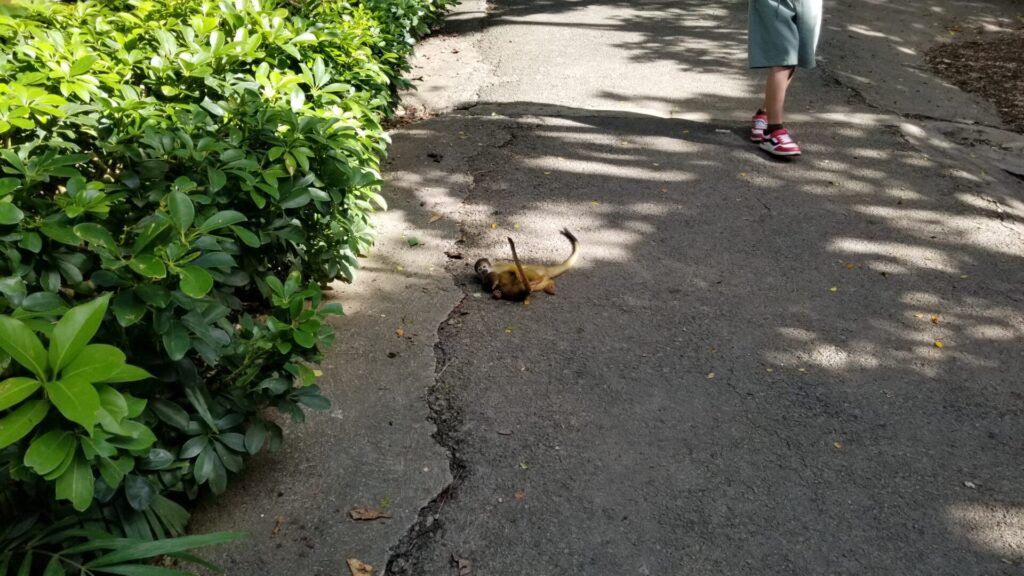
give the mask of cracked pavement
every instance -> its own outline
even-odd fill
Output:
[[[761,79],[745,69],[745,6],[742,2],[525,0],[484,3],[472,0],[461,4],[444,31],[420,46],[412,73],[421,88],[405,98],[410,124],[395,130],[386,191],[391,210],[380,216],[381,241],[355,285],[336,288],[348,315],[339,321],[339,343],[322,370],[335,409],[289,431],[283,452],[263,457],[220,499],[197,513],[196,530],[248,527],[254,536],[213,556],[231,574],[338,574],[352,556],[394,575],[454,575],[471,563],[471,574],[1020,574],[1024,567],[1024,496],[1020,475],[1024,357],[1024,182],[1019,180],[1022,136],[1002,130],[991,106],[930,77],[917,56],[950,25],[997,27],[1022,15],[1010,1],[870,3],[827,2],[819,70],[797,72],[786,119],[806,154],[797,162],[775,162],[744,140]],[[558,280],[558,296],[537,295],[526,305],[490,301],[471,277],[477,257],[503,258],[512,235],[524,260],[556,261],[568,254],[563,225],[582,240],[582,264]],[[370,524],[349,522],[345,513],[355,505],[386,506],[393,518]]]

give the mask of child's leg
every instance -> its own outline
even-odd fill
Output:
[[[783,121],[784,108],[786,93],[795,71],[793,66],[776,66],[768,70],[763,107],[767,115],[769,126],[781,125]]]

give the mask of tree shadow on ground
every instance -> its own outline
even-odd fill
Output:
[[[731,127],[567,108],[552,116],[481,119],[513,134],[508,144],[479,155],[472,167],[477,181],[462,213],[466,259],[504,253],[504,236],[512,234],[529,258],[555,260],[567,251],[555,231],[566,224],[584,241],[585,265],[559,280],[559,297],[538,296],[527,308],[469,297],[459,310],[472,320],[441,328],[446,356],[454,360],[440,380],[465,410],[461,444],[473,475],[446,506],[435,557],[446,562],[453,550],[473,558],[490,573],[508,573],[512,566],[535,565],[570,573],[612,573],[642,557],[651,573],[743,573],[753,565],[761,573],[844,573],[971,574],[994,570],[1024,557],[1015,533],[1024,513],[1017,440],[1024,431],[1020,344],[1024,334],[1022,188],[993,192],[974,174],[939,164],[905,143],[893,128],[806,125],[802,132],[807,158],[786,165],[770,162]],[[441,119],[417,125],[419,146],[443,148],[453,137]],[[494,506],[494,494],[510,495],[519,488],[530,494],[532,509]],[[514,472],[522,461],[540,470],[527,478]],[[539,103],[487,104],[522,111]],[[494,523],[474,521],[483,509],[496,516]],[[517,523],[531,526],[511,537],[505,527]],[[470,295],[479,289],[455,266]]]

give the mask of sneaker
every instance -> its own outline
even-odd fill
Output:
[[[768,125],[768,119],[766,114],[756,114],[752,117],[751,140],[753,143],[760,144],[764,138],[764,133]]]
[[[793,140],[785,128],[781,128],[769,134],[766,134],[760,144],[760,147],[771,154],[778,156],[794,156],[802,154],[800,148]]]

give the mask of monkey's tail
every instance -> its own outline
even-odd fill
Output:
[[[529,280],[517,255],[514,243],[511,237],[507,238],[513,258],[514,263],[518,272],[519,278],[527,295],[532,292]]]
[[[562,263],[558,265],[547,267],[547,274],[550,278],[554,278],[562,274],[574,266],[578,259],[580,250],[578,239],[567,229],[564,228],[559,232],[570,241],[572,247],[572,251],[569,257]]]

